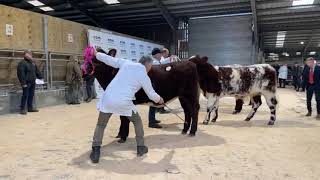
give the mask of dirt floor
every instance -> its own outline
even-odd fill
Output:
[[[157,115],[158,119],[162,121],[165,128],[159,130],[147,128],[147,106],[139,106],[139,110],[144,122],[146,143],[150,148],[147,156],[136,158],[136,146],[134,138],[134,132],[131,126],[130,139],[124,144],[118,144],[114,138],[117,134],[120,122],[118,116],[113,116],[106,130],[100,163],[96,165],[91,164],[89,160],[89,153],[91,149],[91,141],[98,113],[95,107],[96,102],[74,106],[66,105],[42,108],[40,113],[30,114],[26,116],[14,114],[0,117],[0,180],[5,179],[105,179],[109,180],[126,179],[134,180],[151,179],[191,180],[196,179],[237,179],[241,180],[266,179],[320,179],[320,121],[315,120],[314,116],[307,118],[303,116],[306,112],[304,93],[298,93],[289,89],[279,89],[280,105],[278,111],[278,119],[275,125],[271,127],[266,125],[269,118],[269,110],[265,104],[260,108],[252,122],[243,121],[251,108],[246,104],[242,113],[238,115],[231,115],[234,104],[234,98],[224,98],[220,104],[220,116],[215,124],[201,125],[205,115],[206,101],[202,99],[198,130],[196,137],[185,136],[180,134],[183,123],[173,114]],[[183,117],[183,113],[177,100],[169,105],[178,115]]]

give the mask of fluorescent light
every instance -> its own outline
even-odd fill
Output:
[[[286,36],[286,31],[278,31],[277,36],[276,47],[279,48],[283,47],[285,38]]]
[[[313,51],[308,54],[310,55],[315,55],[316,53],[317,52]]]
[[[296,52],[296,55],[301,55],[301,52]]]
[[[116,4],[121,3],[117,0],[104,0],[105,3],[110,4]]]
[[[31,0],[33,1],[28,1],[26,2],[34,6],[41,6],[45,5],[41,2],[37,0]]]
[[[302,45],[305,43],[303,41],[299,43]]]
[[[314,0],[294,0],[292,4],[292,6],[298,6],[305,5],[309,5],[314,3]]]
[[[41,10],[46,11],[53,11],[54,9],[48,6],[43,6],[45,7],[40,7]]]
[[[283,52],[282,54],[283,56],[287,56],[288,58],[289,54],[287,52]]]

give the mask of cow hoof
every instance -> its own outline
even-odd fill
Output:
[[[209,123],[209,121],[204,121],[203,123],[204,125],[208,125]]]
[[[274,121],[270,121],[269,120],[268,125],[274,125]]]
[[[182,131],[181,134],[183,135],[187,134],[187,131]]]
[[[250,121],[250,119],[248,118],[246,118],[245,121]]]
[[[195,133],[191,133],[190,131],[189,135],[190,137],[194,137],[195,135]]]
[[[233,114],[237,114],[241,112],[237,111],[233,111],[232,115]]]

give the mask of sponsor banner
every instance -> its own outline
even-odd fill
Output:
[[[117,54],[116,57],[126,59],[129,61],[138,62],[141,57],[145,55],[151,55],[151,52],[153,48],[163,48],[163,46],[158,44],[148,42],[141,40],[113,34],[109,31],[104,31],[88,30],[88,45],[94,46],[96,48],[101,48],[107,52],[111,49],[113,48],[117,50]],[[94,83],[97,95],[99,99],[104,91],[96,79]]]

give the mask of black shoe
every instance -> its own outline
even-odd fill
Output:
[[[98,163],[99,162],[100,154],[100,146],[94,146],[96,147],[92,147],[92,151],[90,155],[90,160],[91,158],[92,163]]]
[[[312,114],[313,113],[309,112],[305,115],[307,116],[311,116]]]
[[[39,112],[39,110],[37,109],[32,109],[28,110],[28,112]]]
[[[92,98],[89,98],[85,101],[88,103],[92,101]]]
[[[119,143],[125,143],[126,141],[126,139],[122,138],[117,141]]]
[[[121,138],[120,134],[119,134],[114,138]]]
[[[20,110],[20,114],[22,115],[26,115],[27,113],[27,111],[25,110]]]
[[[159,109],[159,113],[162,114],[167,114],[171,112],[172,111],[165,110],[164,108],[160,108],[162,109]]]
[[[152,128],[158,128],[158,129],[162,128],[162,126],[158,124],[154,123],[153,124],[149,124],[149,126],[147,127]]]
[[[153,122],[157,124],[162,122],[158,120],[157,120],[156,120]]]
[[[137,146],[137,156],[142,156],[147,153],[148,153],[148,147],[146,146]]]
[[[82,103],[79,102],[74,102],[76,103],[72,103],[72,105],[78,105]]]

